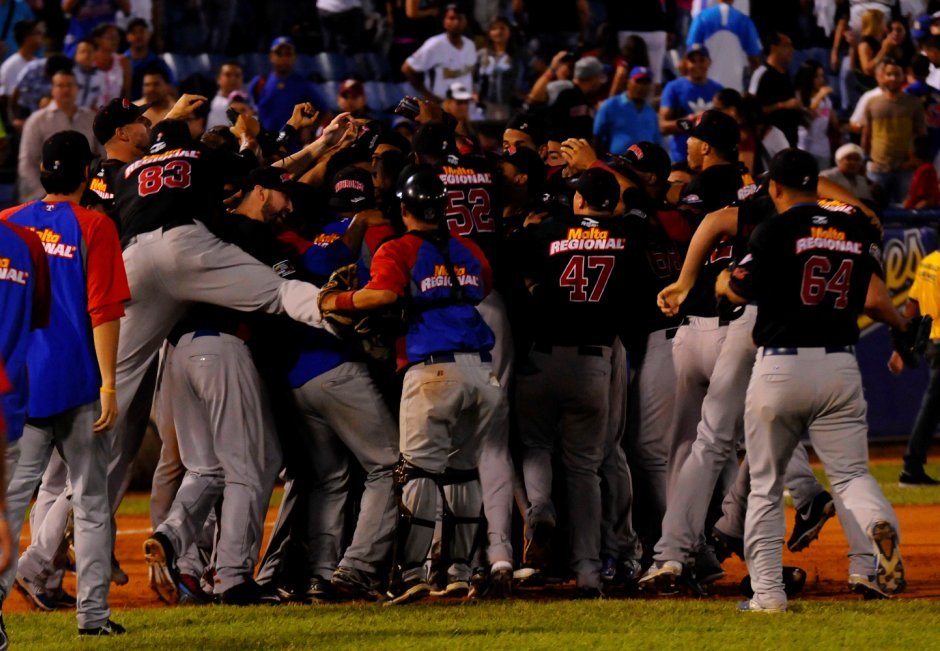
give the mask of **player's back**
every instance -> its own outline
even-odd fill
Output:
[[[439,175],[447,191],[447,201],[446,218],[448,227],[453,235],[470,238],[482,248],[488,257],[492,258],[497,239],[498,225],[501,215],[500,197],[494,164],[484,156],[471,154],[469,155],[449,155],[439,167]]]

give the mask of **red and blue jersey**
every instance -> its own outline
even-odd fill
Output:
[[[2,362],[0,362],[0,399],[12,391],[12,387],[4,370]],[[0,402],[0,436],[3,436],[6,432],[6,424],[4,418],[5,409]]]
[[[21,436],[26,417],[28,396],[27,375],[27,353],[33,329],[46,327],[49,319],[50,301],[49,271],[42,245],[37,237],[28,230],[0,220],[0,315],[0,357],[12,386],[10,391],[0,398],[0,404],[6,416],[8,440],[12,442]]]
[[[487,351],[494,346],[494,335],[475,307],[492,289],[492,272],[488,261],[480,248],[467,238],[412,231],[383,245],[375,254],[372,261],[372,278],[365,289],[392,291],[408,303],[408,321],[405,335],[397,342],[399,370],[436,354],[460,352]],[[460,286],[459,290],[452,285],[454,276]]]
[[[0,212],[1,219],[34,231],[41,241],[48,260],[52,292],[52,305],[49,326],[32,334],[27,359],[29,382],[28,416],[32,418],[48,417],[99,399],[100,375],[92,334],[93,327],[123,317],[123,304],[130,296],[117,231],[113,223],[103,214],[85,209],[74,203],[37,201]]]

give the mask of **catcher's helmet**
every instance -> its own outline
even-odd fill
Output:
[[[405,178],[397,192],[397,196],[406,208],[415,218],[427,222],[438,222],[444,217],[446,209],[447,193],[444,185],[437,173],[430,167],[425,167],[414,172]]]

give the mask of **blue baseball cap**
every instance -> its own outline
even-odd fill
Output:
[[[285,36],[280,36],[273,40],[270,47],[270,51],[273,51],[277,49],[282,46],[290,46],[293,50],[294,46],[295,48],[293,40],[289,37]]]
[[[693,54],[700,54],[710,59],[710,54],[708,50],[704,45],[699,44],[695,44],[687,49],[686,54],[686,58],[690,58]]]
[[[644,66],[634,66],[630,71],[629,78],[632,80],[639,80],[644,79],[651,82],[653,76],[649,68]]]
[[[911,25],[911,36],[916,41],[922,40],[928,37],[931,20],[931,15],[922,15],[916,18],[915,18]]]

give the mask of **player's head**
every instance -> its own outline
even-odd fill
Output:
[[[281,36],[273,39],[270,49],[269,59],[272,65],[274,72],[282,76],[289,74],[294,68],[296,57],[296,52],[293,40],[289,37]]]
[[[57,71],[51,78],[52,85],[50,93],[52,98],[60,108],[71,108],[76,104],[78,96],[78,87],[74,72],[70,69]]]
[[[679,128],[689,136],[687,146],[689,167],[694,170],[702,170],[716,164],[737,162],[738,158],[738,145],[740,141],[740,128],[735,119],[721,111],[709,109],[695,119],[683,119],[678,121]]]
[[[531,199],[540,193],[546,177],[545,165],[538,153],[528,148],[522,147],[505,152],[500,162],[503,181],[503,187],[507,198]]]
[[[125,152],[127,156],[120,156],[128,161],[141,155],[148,148],[150,121],[144,115],[148,107],[135,105],[122,98],[115,98],[99,110],[94,118],[93,129],[95,137],[108,151],[109,156],[116,157],[115,153]]]
[[[340,214],[352,214],[375,207],[375,189],[371,172],[356,166],[347,166],[335,174],[332,181],[332,192],[328,204]]]
[[[454,36],[459,36],[463,34],[467,26],[467,17],[464,9],[457,3],[447,4],[444,10],[442,22],[444,31],[449,35]]]
[[[260,167],[249,173],[242,187],[242,197],[238,212],[258,221],[269,222],[276,220],[291,212],[293,208],[289,192],[290,175],[281,169],[270,167]]]
[[[651,198],[660,199],[664,197],[669,186],[668,182],[671,171],[671,165],[668,153],[661,147],[651,142],[639,142],[629,147],[623,155],[618,157],[620,163],[625,166],[635,180],[639,182],[640,188]]]
[[[445,187],[439,176],[431,166],[419,165],[406,171],[396,194],[401,201],[401,215],[406,227],[410,229],[416,228],[425,230],[432,226],[436,228],[443,224],[446,209],[447,195]]]
[[[804,201],[815,201],[817,193],[817,187],[819,171],[815,157],[808,152],[795,148],[789,148],[778,152],[770,162],[767,176],[769,180],[769,194],[779,212],[783,212],[792,205]]]
[[[578,215],[595,216],[612,216],[621,198],[621,189],[616,177],[610,172],[602,168],[590,168],[567,183],[576,190],[573,202],[574,213]]]
[[[88,177],[89,167],[92,160],[92,154],[86,136],[76,131],[69,130],[56,133],[43,142],[40,169],[40,182],[49,195],[71,195],[83,190]]]
[[[502,147],[504,151],[514,148],[525,147],[542,154],[547,139],[546,127],[543,120],[539,116],[529,113],[520,113],[513,116],[509,121],[503,134]]]

